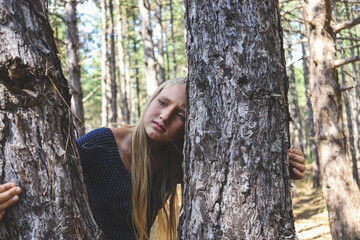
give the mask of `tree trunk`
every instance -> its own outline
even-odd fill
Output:
[[[174,27],[174,22],[173,5],[173,1],[171,0],[169,0],[170,16],[170,26],[171,34],[172,46],[172,50],[173,68],[173,78],[176,78],[177,72],[177,64],[176,60],[175,45]]]
[[[119,122],[125,122],[124,110],[122,102],[122,96],[124,95],[125,73],[124,55],[123,44],[123,21],[121,9],[121,0],[116,0],[116,14],[117,18],[116,23],[117,45],[118,69],[117,73],[118,77],[118,81],[117,98],[121,101],[117,105],[117,112],[118,116],[117,117]]]
[[[84,114],[84,109],[82,100],[83,98],[83,94],[81,86],[81,70],[79,62],[79,55],[78,51],[79,45],[79,40],[77,24],[77,10],[76,12],[77,0],[67,0],[66,3],[66,37],[67,43],[66,60],[69,67],[69,80],[71,89],[72,99],[71,103],[73,112],[75,113],[74,122],[79,137],[85,135]]]
[[[137,101],[136,107],[137,117],[139,118],[141,114],[141,110],[140,105],[141,105],[140,92],[140,85],[139,74],[138,61],[137,57],[134,58],[135,72],[135,76],[136,94],[136,103]],[[137,55],[138,51],[138,42],[135,36],[133,39],[133,52],[135,56]],[[136,17],[134,12],[132,12],[132,18],[134,25],[136,21]]]
[[[353,169],[353,176],[358,186],[360,186],[358,173],[357,168],[356,149],[355,151],[354,135],[352,119],[352,115],[351,110],[348,93],[346,91],[342,94],[344,99],[346,116],[348,132],[349,136],[349,148],[350,152],[351,160],[353,164],[352,171]],[[341,71],[342,83],[345,87],[346,85],[346,80],[344,71]]]
[[[142,23],[142,36],[145,52],[145,70],[146,80],[147,92],[149,96],[155,91],[159,84],[157,77],[156,62],[154,52],[154,46],[152,38],[152,31],[150,13],[150,7],[149,0],[139,0],[138,4],[140,12]]]
[[[108,40],[107,35],[107,27],[108,29],[107,20],[107,5],[106,0],[100,0],[101,8],[102,29],[101,42],[101,76],[102,98],[102,125],[106,125],[108,122],[109,117],[107,98],[107,94],[108,90],[107,88],[109,84],[108,83],[109,80],[107,76],[107,70],[108,66],[107,61],[108,60],[107,53],[108,49],[107,44]]]
[[[334,62],[335,62],[335,39],[336,35],[331,26],[332,15],[331,14],[331,0],[306,0],[304,6],[305,19],[309,41],[310,55],[309,68],[310,66],[310,87],[312,95],[312,104],[314,112],[315,124],[315,137],[319,151],[320,169],[322,178],[323,194],[326,201],[329,217],[331,232],[333,239],[360,239],[360,203],[360,193],[354,180],[351,173],[351,168],[346,158],[346,141],[344,137],[342,117],[342,113],[341,94]]]
[[[306,44],[302,43],[303,66],[304,78],[305,86],[305,90],[307,109],[307,123],[310,128],[310,132],[311,136],[309,140],[311,159],[313,159],[314,160],[313,165],[313,187],[315,188],[320,187],[320,165],[317,146],[316,142],[314,140],[315,134],[314,125],[313,110],[311,102],[311,99],[312,95],[310,91],[309,80],[309,67],[308,54],[306,54],[305,45]]]
[[[303,149],[304,149],[304,145],[303,141],[302,126],[300,112],[298,101],[298,98],[296,86],[296,81],[294,67],[292,63],[290,67],[289,66],[290,72],[290,107],[291,117],[293,121],[293,124],[290,124],[290,136],[293,135],[292,145],[299,146]],[[291,61],[292,61],[291,44],[289,46],[288,56],[290,60]]]
[[[355,62],[354,63],[353,61],[352,66],[353,73],[355,77],[354,81],[355,83],[355,120],[357,128],[357,146],[358,152],[360,155],[360,85],[358,75],[358,70],[357,66]],[[351,20],[350,16],[349,9],[347,2],[345,2],[347,20]],[[357,166],[357,161],[355,165],[353,162],[353,173],[358,171]],[[355,50],[352,48],[350,51],[352,56],[356,56]],[[353,36],[350,30],[348,28],[348,33],[350,38],[354,37]],[[351,40],[350,39],[350,44],[351,46],[355,45],[353,41]],[[359,55],[359,49],[357,49],[357,55]],[[357,181],[359,187],[359,177]]]
[[[57,50],[48,18],[47,1],[35,0],[24,1],[16,0],[11,2],[0,0],[1,31],[0,38],[0,149],[0,155],[1,179],[2,183],[12,181],[19,185],[22,189],[19,202],[8,210],[0,225],[0,239],[97,239],[101,238],[99,230],[92,216],[87,200],[87,196],[82,177],[82,172],[77,152],[70,108],[70,96],[67,82],[62,73],[60,62],[57,57]]]
[[[109,81],[106,83],[109,85],[107,89],[107,95],[106,95],[108,107],[107,108],[109,113],[108,115],[109,117],[108,122],[113,123],[117,122],[117,103],[116,99],[117,93],[116,79],[116,75],[115,50],[115,33],[113,11],[113,4],[112,0],[107,0],[109,1],[108,8],[109,23],[108,34],[110,37],[108,44],[109,47],[110,45],[110,51],[109,51],[107,56],[108,58],[107,62],[110,66],[106,69],[109,71],[108,74],[110,77]]]
[[[165,82],[165,68],[163,48],[164,48],[163,38],[162,15],[162,7],[161,0],[155,0],[156,5],[155,9],[156,15],[156,35],[158,42],[158,58],[157,56],[159,67],[159,84]]]
[[[187,28],[187,52],[189,65],[187,122],[184,166],[184,184],[183,205],[180,221],[179,239],[296,239],[292,212],[287,155],[289,144],[289,118],[287,94],[288,88],[282,42],[282,32],[277,1],[243,1],[221,2],[185,0]]]
[[[119,82],[120,80],[119,89],[119,97],[121,104],[117,105],[119,110],[118,112],[121,117],[120,119],[126,124],[130,124],[130,113],[128,103],[127,87],[126,89],[127,83],[126,74],[128,74],[129,68],[128,66],[125,66],[124,56],[123,41],[123,30],[122,26],[123,22],[125,22],[127,27],[128,26],[127,22],[127,18],[125,15],[125,20],[123,21],[122,17],[121,8],[121,0],[117,0],[117,37],[118,35],[117,42],[118,49],[119,69],[119,77],[120,75]],[[128,34],[127,33],[127,37],[128,39]],[[127,39],[126,39],[127,42],[129,40]],[[128,28],[127,31],[128,33]]]

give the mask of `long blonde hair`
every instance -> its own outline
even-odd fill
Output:
[[[182,158],[183,138],[177,142],[170,143],[168,148],[166,161],[163,162],[157,171],[160,180],[153,187],[149,180],[151,180],[150,161],[150,147],[147,135],[144,126],[144,114],[151,103],[164,88],[177,84],[186,85],[186,78],[177,78],[165,82],[161,85],[158,88],[150,98],[146,104],[143,112],[138,122],[134,127],[132,139],[132,145],[131,149],[132,153],[131,173],[132,179],[132,220],[133,226],[137,239],[143,240],[149,238],[148,234],[150,229],[147,222],[149,211],[148,205],[150,198],[149,184],[159,196],[156,200],[161,202],[162,207],[159,212],[157,221],[159,226],[157,230],[160,231],[159,237],[167,239],[176,239],[176,235],[177,217],[178,213],[177,208],[177,193],[176,188],[177,184],[182,177]]]

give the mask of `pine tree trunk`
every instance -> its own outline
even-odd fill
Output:
[[[77,10],[76,12],[77,0],[70,0],[66,2],[66,37],[67,43],[66,60],[69,67],[69,79],[72,97],[73,97],[71,103],[73,112],[75,113],[74,122],[77,131],[79,136],[83,136],[85,134],[84,115],[84,109],[82,100],[83,98],[83,94],[81,86],[81,70],[79,60],[79,55],[78,51],[79,45],[79,39],[77,27]]]
[[[118,75],[118,81],[117,97],[120,101],[120,104],[117,104],[117,108],[118,120],[119,121],[123,123],[125,122],[124,110],[122,102],[123,95],[124,95],[125,73],[124,55],[123,44],[123,18],[121,10],[121,0],[116,0],[116,14],[117,18],[116,22],[117,45],[118,69],[117,73]]]
[[[359,155],[360,153],[360,86],[358,74],[358,69],[356,63],[352,63],[352,67],[353,73],[355,77],[354,81],[355,83],[355,121],[357,128],[357,148]],[[351,20],[350,16],[349,9],[347,2],[345,2],[347,20]],[[358,172],[357,166],[357,162],[355,159],[355,164],[353,161],[353,176],[356,170],[356,172]],[[355,50],[352,48],[350,51],[352,56],[356,56]],[[353,36],[350,30],[348,28],[348,33],[350,38],[354,37]],[[350,45],[353,46],[355,45],[353,41],[351,39],[350,41]],[[359,187],[359,176],[356,181]],[[359,55],[359,49],[357,49],[357,55]]]
[[[294,67],[292,63],[290,67],[289,66],[290,72],[290,99],[291,99],[290,103],[291,117],[293,121],[293,124],[290,124],[290,137],[293,133],[294,137],[294,140],[292,141],[292,145],[296,146],[300,146],[303,150],[304,148],[302,129],[302,126],[300,112],[298,101],[298,98],[296,86],[296,81]],[[289,48],[288,55],[291,62],[292,60],[291,45],[289,45]]]
[[[19,185],[22,189],[19,202],[8,210],[4,218],[0,223],[0,239],[101,239],[100,232],[91,214],[83,181],[81,167],[76,148],[72,116],[70,109],[70,97],[68,84],[62,73],[60,62],[57,56],[57,50],[48,18],[47,1],[35,0],[30,0],[26,2],[20,0],[8,1],[0,0],[1,31],[0,38],[0,141],[0,155],[1,179],[2,183],[12,181]]]
[[[306,44],[302,43],[303,66],[304,77],[305,87],[305,92],[307,108],[307,123],[310,128],[310,132],[311,136],[309,140],[310,149],[311,157],[314,160],[313,165],[313,187],[315,188],[320,187],[320,163],[318,154],[318,150],[316,142],[314,140],[315,134],[314,125],[313,110],[311,100],[312,95],[310,91],[309,80],[309,60],[308,62],[309,57],[307,53],[306,55],[305,45]]]
[[[354,180],[351,173],[351,167],[346,157],[346,141],[344,137],[342,117],[342,109],[341,94],[337,74],[334,63],[335,59],[335,40],[336,36],[331,26],[332,15],[331,14],[331,1],[311,0],[306,0],[304,7],[305,20],[308,34],[310,53],[310,59],[309,63],[310,71],[310,87],[312,95],[312,104],[314,112],[315,126],[315,137],[319,151],[320,169],[322,178],[323,194],[326,201],[329,217],[331,233],[334,240],[341,239],[360,239],[360,203],[360,193]]]
[[[351,160],[353,164],[352,171],[354,179],[358,186],[360,186],[358,173],[357,168],[357,163],[355,146],[354,133],[353,129],[352,116],[348,93],[345,91],[343,94],[346,115],[347,125],[349,137],[349,148],[350,152]],[[346,80],[344,71],[341,71],[342,83],[345,87],[346,85]]]
[[[187,29],[187,51],[189,67],[188,97],[184,170],[184,183],[183,206],[180,218],[179,239],[295,239],[294,219],[292,213],[287,155],[289,144],[289,118],[287,94],[288,87],[282,41],[282,32],[277,1],[236,1],[216,3],[212,1],[185,0]]]
[[[142,36],[145,52],[145,70],[146,80],[147,92],[150,96],[156,89],[159,84],[157,77],[156,65],[156,61],[154,51],[154,46],[152,38],[152,32],[150,12],[150,7],[149,0],[139,0],[139,4],[138,2],[142,23]]]
[[[165,68],[163,48],[164,48],[163,38],[162,15],[162,7],[161,0],[155,0],[156,8],[155,6],[156,20],[156,35],[158,42],[157,46],[158,48],[158,58],[157,56],[159,67],[159,84],[165,82]]]
[[[101,76],[102,98],[102,125],[107,125],[109,117],[107,98],[108,86],[109,86],[108,82],[109,80],[107,76],[108,68],[107,59],[108,61],[107,53],[108,49],[107,44],[108,40],[107,35],[107,27],[108,29],[107,20],[107,5],[106,0],[100,0],[101,8],[102,29],[101,42]]]
[[[109,84],[107,94],[107,102],[108,106],[107,108],[109,112],[108,116],[109,116],[108,122],[113,123],[117,122],[117,103],[116,99],[117,95],[116,72],[115,51],[115,35],[113,11],[113,4],[112,0],[107,0],[109,1],[108,8],[109,23],[108,34],[110,37],[108,44],[109,47],[110,45],[110,51],[109,51],[107,56],[108,58],[107,62],[109,65],[108,70],[108,74],[110,77],[109,81],[107,83]]]
[[[125,48],[125,69],[126,69],[125,73],[125,77],[124,94],[122,102],[124,106],[124,108],[126,108],[124,112],[126,114],[125,117],[126,123],[129,124],[131,123],[131,113],[130,106],[134,105],[133,102],[131,94],[132,92],[131,83],[130,68],[131,64],[130,53],[131,53],[130,48],[130,29],[128,17],[128,11],[129,13],[128,5],[126,5],[125,18],[126,28],[125,43],[126,41]],[[125,3],[128,4],[128,2]],[[135,25],[134,28],[135,30]]]
[[[171,0],[169,0],[170,16],[170,26],[171,34],[172,46],[172,50],[173,68],[173,78],[176,78],[177,72],[177,64],[176,60],[175,45],[174,25],[174,20],[173,5],[173,1]]]

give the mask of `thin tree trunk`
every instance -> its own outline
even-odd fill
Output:
[[[320,187],[320,164],[317,145],[315,141],[314,142],[315,136],[313,112],[313,110],[311,100],[312,95],[310,91],[309,80],[308,54],[306,54],[305,45],[306,44],[302,43],[303,66],[303,67],[305,86],[305,90],[307,109],[307,123],[310,128],[310,132],[311,136],[309,140],[310,149],[311,157],[314,161],[313,166],[313,187],[315,188]]]
[[[126,5],[125,17],[126,29],[126,42],[125,51],[126,49],[125,56],[125,70],[126,68],[125,75],[125,83],[124,88],[125,88],[123,101],[123,105],[126,106],[126,123],[129,124],[131,123],[131,113],[130,106],[132,106],[133,105],[132,94],[130,70],[131,63],[130,54],[130,29],[128,17],[128,11],[129,13],[128,5]],[[135,31],[135,25],[133,31]]]
[[[121,117],[122,121],[126,124],[130,124],[130,114],[128,102],[127,87],[127,75],[129,75],[129,65],[125,66],[124,58],[123,39],[123,30],[122,26],[123,22],[126,22],[126,27],[128,28],[127,15],[125,15],[124,21],[122,19],[121,6],[121,0],[117,0],[117,34],[118,38],[117,38],[119,69],[120,82],[119,87],[119,94],[118,94],[121,104],[118,105],[118,112]],[[128,41],[128,32],[129,30],[127,29],[126,37],[127,39],[124,41]],[[127,8],[127,2],[125,7]],[[128,55],[128,50],[126,54]]]
[[[67,0],[66,3],[66,37],[67,41],[66,60],[69,67],[69,80],[71,89],[71,93],[73,97],[71,103],[74,114],[75,112],[74,123],[79,137],[85,134],[84,115],[84,109],[82,100],[83,98],[83,94],[81,86],[81,70],[79,62],[79,55],[78,51],[79,45],[79,39],[77,27],[77,10],[76,12],[77,0]]]
[[[360,203],[360,194],[356,184],[351,173],[351,167],[346,158],[346,141],[344,137],[342,117],[342,113],[341,94],[337,74],[335,67],[335,41],[336,35],[333,30],[331,23],[332,17],[331,13],[332,9],[330,0],[306,0],[304,6],[305,19],[309,41],[310,55],[309,68],[310,66],[310,85],[312,96],[312,104],[314,112],[315,124],[315,137],[319,151],[320,167],[322,179],[323,193],[327,206],[329,217],[331,233],[334,240],[341,239],[360,239]]]
[[[174,20],[173,5],[173,1],[171,0],[169,0],[170,16],[170,26],[171,34],[172,46],[172,50],[173,68],[173,77],[176,78],[177,72],[176,52],[175,45],[174,27]]]
[[[145,53],[145,70],[147,90],[148,95],[151,95],[156,89],[159,84],[157,77],[156,62],[154,52],[154,46],[152,38],[152,31],[150,13],[150,7],[149,0],[139,0],[138,4],[140,12],[142,23],[142,37],[144,45]]]
[[[101,16],[102,22],[101,53],[101,67],[102,99],[102,125],[106,125],[108,122],[109,117],[107,98],[107,88],[109,79],[107,77],[107,65],[108,67],[107,60],[108,60],[107,53],[108,50],[107,45],[107,27],[108,29],[107,20],[107,7],[106,0],[101,0]]]
[[[291,133],[290,131],[290,135],[294,134],[294,139],[292,143],[292,144],[296,146],[300,146],[303,150],[304,148],[301,119],[298,101],[298,97],[296,87],[296,81],[294,68],[293,64],[289,67],[290,71],[290,96],[291,102],[290,107],[291,111],[291,115],[293,122],[294,123],[289,126],[293,125],[293,128]],[[288,58],[289,56],[290,61],[292,61],[291,45],[289,45]]]
[[[109,65],[108,70],[108,74],[110,78],[108,83],[109,85],[107,93],[107,102],[108,106],[109,116],[108,122],[113,123],[117,122],[117,103],[116,99],[117,95],[116,77],[116,73],[115,50],[115,33],[113,11],[113,4],[112,0],[107,0],[109,1],[108,10],[109,21],[108,36],[110,36],[109,43],[110,48],[110,52],[108,52],[108,58],[107,62]]]
[[[156,35],[158,42],[157,41],[158,53],[157,57],[159,66],[159,84],[165,82],[165,70],[164,55],[163,50],[164,46],[163,39],[163,35],[162,16],[162,5],[161,0],[155,0],[156,5],[155,9],[156,17]]]
[[[360,153],[360,85],[358,77],[358,69],[356,63],[352,62],[352,68],[355,78],[354,80],[355,84],[355,118],[357,129],[357,147],[359,155]],[[345,2],[347,20],[350,20],[350,16],[349,9],[347,2]],[[353,175],[355,171],[358,172],[356,159],[355,161],[355,165],[353,161]],[[350,49],[351,54],[352,56],[356,56],[355,49]],[[351,39],[353,36],[350,30],[348,28],[348,33]],[[354,41],[350,40],[350,45],[354,46]],[[359,49],[357,49],[357,55],[359,55]],[[358,187],[359,185],[359,179],[357,178]]]
[[[350,105],[348,93],[345,91],[343,95],[345,106],[346,117],[347,121],[347,125],[349,137],[350,154],[353,165],[352,170],[353,168],[353,176],[358,186],[360,186],[358,173],[357,168],[356,150],[355,149],[354,136],[352,118],[351,108]],[[342,83],[345,87],[346,84],[346,80],[344,71],[341,71]]]
[[[241,1],[221,2],[185,0],[187,28],[187,50],[189,69],[187,92],[188,96],[184,169],[184,184],[183,205],[180,221],[179,239],[295,239],[294,221],[291,209],[290,184],[287,157],[287,151],[289,147],[289,117],[287,96],[288,86],[285,68],[280,17],[277,1]]]
[[[135,71],[135,81],[136,87],[137,111],[137,117],[139,118],[141,114],[141,110],[140,107],[141,103],[140,94],[140,89],[139,74],[139,70],[137,66],[138,66],[138,59],[136,58],[135,57],[134,64],[136,66]],[[136,57],[138,51],[138,47],[136,38],[133,38],[133,52]],[[133,11],[132,15],[133,22],[135,25],[136,19],[134,12]]]
[[[81,167],[77,152],[70,108],[71,103],[68,84],[63,75],[53,34],[48,18],[47,1],[35,0],[30,0],[25,3],[18,0],[8,1],[0,0],[1,23],[0,46],[0,152],[1,183],[13,181],[22,188],[19,201],[15,206],[8,209],[4,218],[0,223],[0,239],[101,239],[100,232],[91,214],[83,181]]]

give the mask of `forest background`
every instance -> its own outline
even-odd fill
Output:
[[[182,1],[162,0],[145,1],[124,0],[92,1],[70,1],[50,0],[49,4],[51,24],[59,51],[59,56],[62,62],[63,69],[70,83],[73,96],[72,110],[80,120],[76,123],[79,135],[102,126],[114,123],[127,124],[136,123],[150,92],[164,80],[187,76],[187,62],[185,48],[184,10]],[[318,96],[312,96],[309,90],[307,61],[309,57],[308,41],[304,23],[304,10],[303,1],[295,1],[279,0],[284,35],[284,44],[288,75],[290,83],[289,100],[292,120],[290,133],[292,145],[301,146],[304,150],[310,170],[310,181],[315,190],[310,192],[315,194],[314,199],[321,197],[321,192],[316,190],[320,188],[320,180],[316,145],[314,141],[314,123],[311,99]],[[333,1],[332,14],[334,22],[356,22],[347,28],[337,33],[336,44],[339,83],[343,94],[343,105],[344,131],[347,142],[347,154],[353,168],[353,176],[359,185],[358,172],[360,141],[360,127],[359,62],[360,33],[359,18],[360,2],[350,1]]]

